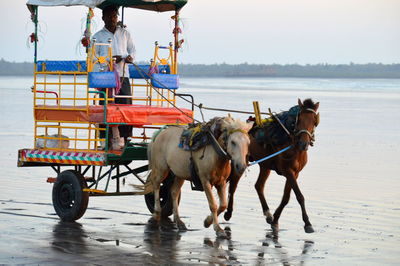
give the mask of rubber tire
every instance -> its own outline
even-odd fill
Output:
[[[166,179],[161,183],[160,192],[161,215],[164,219],[165,218],[169,216],[172,215],[173,211],[173,207],[172,198],[170,191],[170,189],[174,181],[175,176],[171,171],[170,173]],[[154,193],[149,193],[144,195],[145,197],[146,206],[151,213],[154,213],[154,208],[155,202]],[[178,205],[179,205],[181,194],[179,194],[178,199]]]
[[[88,205],[89,196],[88,192],[81,191],[88,186],[83,176],[78,172],[74,170],[67,170],[62,172],[58,175],[57,180],[53,185],[52,196],[53,206],[57,214],[62,221],[68,222],[72,222],[77,220],[82,217],[86,210]]]

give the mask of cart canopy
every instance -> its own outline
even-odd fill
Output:
[[[110,5],[114,5],[126,7],[136,8],[154,11],[161,12],[168,11],[172,11],[181,9],[187,2],[187,0],[28,0],[27,5],[40,6],[76,6],[80,5],[87,6],[92,8],[97,7],[102,9],[103,8]]]

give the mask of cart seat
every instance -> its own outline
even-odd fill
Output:
[[[176,108],[160,107],[144,105],[107,104],[107,122],[112,123],[125,123],[131,125],[140,127],[146,125],[152,125],[173,124],[177,123],[182,124],[192,123],[193,111],[186,109],[177,110]],[[100,105],[82,106],[71,106],[43,105],[39,105],[34,108],[35,119],[41,121],[48,121],[83,122],[100,123],[104,121],[104,106]]]
[[[135,79],[149,79],[151,75],[150,70],[150,65],[146,64],[147,65],[140,64],[142,65],[134,65],[130,64],[129,67],[129,74],[130,78]],[[170,66],[168,65],[158,65],[157,67],[157,71],[161,73],[168,74],[170,74]]]
[[[88,82],[89,88],[96,88],[101,89],[112,88],[116,88],[117,86],[117,77],[115,73],[111,71],[106,71],[108,72],[89,72],[88,75]]]
[[[152,74],[151,81],[153,87],[162,89],[166,89],[175,90],[179,88],[179,75],[173,74],[164,74],[154,73],[156,74]]]

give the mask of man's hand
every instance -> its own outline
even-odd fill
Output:
[[[128,63],[133,63],[133,59],[132,56],[129,55],[125,58],[125,62]]]
[[[117,63],[121,62],[122,58],[120,55],[117,55],[112,57],[114,58],[116,63],[119,64]]]

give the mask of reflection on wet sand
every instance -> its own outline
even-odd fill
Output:
[[[53,240],[51,243],[51,248],[55,249],[64,253],[73,254],[84,254],[87,250],[87,246],[86,241],[87,235],[81,224],[76,222],[64,222],[60,221],[54,225],[53,232]]]
[[[160,222],[160,224],[152,218],[150,218],[145,226],[144,235],[144,244],[146,249],[146,253],[151,256],[151,263],[157,265],[165,264],[166,262],[169,264],[177,264],[177,254],[178,252],[177,243],[181,238],[181,232],[177,231],[176,227],[172,220],[168,218],[163,218]]]
[[[230,227],[225,227],[224,230],[226,232],[227,238],[216,237],[214,241],[209,238],[204,238],[204,245],[208,250],[209,263],[226,264],[239,264],[238,260],[234,252],[235,248],[234,243],[232,240],[231,230]]]
[[[299,255],[294,255],[289,253],[279,241],[279,237],[278,232],[272,230],[267,232],[264,240],[262,241],[263,251],[258,253],[257,263],[262,264],[267,263],[265,262],[271,263],[275,263],[279,262],[283,265],[290,265],[296,262],[300,263],[302,266],[306,261],[308,257],[307,254],[312,248],[314,244],[314,242],[310,240],[305,240],[301,251]]]

